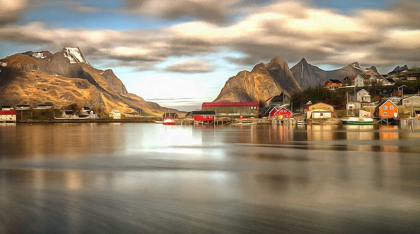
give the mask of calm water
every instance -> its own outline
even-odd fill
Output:
[[[307,127],[255,126],[250,127],[168,126],[153,124],[0,124],[0,233],[420,233],[420,130],[400,129],[390,126],[357,126],[341,127],[321,126]]]

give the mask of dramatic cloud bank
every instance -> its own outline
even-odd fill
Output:
[[[214,1],[182,0],[178,1],[160,0],[144,0],[140,1],[128,0],[123,4],[126,8],[115,12],[126,12],[135,17],[151,17],[162,20],[178,19],[178,22],[149,29],[129,30],[74,28],[53,27],[45,22],[34,22],[21,25],[14,24],[22,15],[26,8],[27,0],[10,1],[0,0],[0,41],[4,42],[34,45],[48,50],[60,49],[64,46],[79,46],[87,57],[94,59],[116,60],[120,66],[138,66],[139,61],[149,62],[153,66],[165,61],[169,58],[180,57],[183,61],[170,65],[165,71],[182,72],[209,72],[214,69],[202,60],[196,60],[197,56],[226,52],[240,54],[240,57],[225,56],[225,61],[239,66],[256,64],[277,55],[291,63],[297,62],[303,57],[314,64],[326,64],[341,66],[356,61],[362,64],[372,64],[385,67],[404,63],[413,64],[420,64],[420,21],[418,17],[420,10],[420,1],[399,1],[385,9],[355,9],[345,14],[336,9],[320,8],[315,6],[308,1],[263,1],[259,4],[249,3],[253,1],[237,0]],[[87,14],[100,11],[98,7],[84,5],[77,2],[73,7],[66,5],[76,11]]]

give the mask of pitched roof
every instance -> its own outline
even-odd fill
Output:
[[[390,102],[392,104],[398,109],[398,106],[393,102],[389,99],[384,99],[386,100],[382,100],[376,107],[377,108],[381,108],[386,102]]]
[[[15,115],[18,113],[14,110],[10,110],[6,111],[0,110],[0,115]]]

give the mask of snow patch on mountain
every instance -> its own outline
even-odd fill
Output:
[[[5,67],[7,66],[7,62],[0,62],[0,66]]]
[[[89,64],[84,58],[79,48],[69,47],[64,47],[63,52],[64,56],[69,60],[71,64],[78,63],[82,63]]]
[[[43,59],[47,57],[46,56],[44,53],[40,52],[36,52],[32,54],[32,57],[39,59]]]

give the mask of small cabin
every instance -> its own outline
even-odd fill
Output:
[[[359,90],[356,94],[356,100],[359,102],[371,102],[371,95],[370,97],[369,92],[364,89]]]
[[[406,106],[407,107],[412,107],[412,106],[416,107],[420,107],[420,95],[413,95],[411,96],[405,96],[402,100],[402,105]]]
[[[293,113],[288,108],[284,107],[279,107],[281,108],[274,108],[271,110],[269,115],[271,118],[276,117],[280,119],[286,119],[291,118],[293,117]]]
[[[17,105],[16,108],[18,110],[30,110],[30,105],[22,104],[24,105]]]
[[[63,118],[71,118],[75,116],[75,114],[73,110],[63,110],[62,117]]]
[[[2,107],[1,105],[1,110],[6,111],[14,110],[13,109],[13,107],[5,105],[3,105]]]
[[[0,110],[0,122],[4,122],[9,123],[16,122],[16,118],[17,112],[14,110]]]
[[[121,112],[118,110],[114,109],[109,113],[109,117],[113,118],[114,119],[121,119]]]
[[[191,115],[193,116],[194,120],[194,121],[201,122],[213,122],[215,119],[215,112],[213,111],[192,111]]]
[[[340,80],[336,79],[329,79],[325,81],[324,81],[322,85],[324,89],[325,88],[331,90],[335,90],[343,86],[343,84]]]
[[[398,106],[388,99],[389,100],[385,100],[380,103],[379,104],[375,109],[374,116],[380,118],[393,118],[398,117]]]

